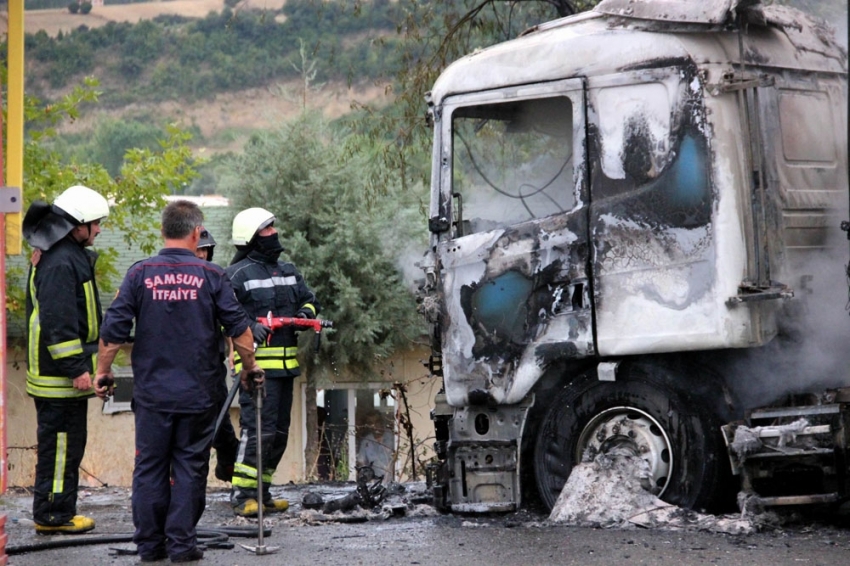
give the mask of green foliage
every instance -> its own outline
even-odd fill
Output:
[[[78,1],[73,1],[69,4],[68,5],[68,9],[71,14],[76,14],[80,12],[81,7]]]
[[[376,362],[420,337],[423,329],[411,294],[403,283],[396,261],[404,246],[421,237],[413,246],[421,250],[425,243],[424,235],[411,232],[424,226],[409,195],[389,188],[385,197],[369,202],[367,186],[371,174],[370,153],[362,138],[341,138],[317,117],[306,114],[271,131],[256,134],[235,159],[224,186],[237,209],[260,205],[275,213],[285,252],[301,271],[323,305],[323,317],[334,320],[336,327],[328,334],[317,371],[332,371],[342,368],[365,375]],[[365,149],[359,152],[345,151],[345,143]]]
[[[24,207],[36,200],[52,201],[61,191],[74,184],[83,184],[98,191],[110,200],[110,215],[104,224],[116,227],[124,232],[126,245],[135,247],[150,255],[158,244],[156,215],[150,212],[165,205],[164,197],[189,183],[196,174],[195,168],[198,163],[187,144],[190,139],[189,134],[173,126],[166,127],[165,134],[155,149],[147,148],[131,148],[126,153],[118,177],[111,176],[105,167],[99,164],[73,158],[67,161],[57,152],[49,148],[49,141],[56,136],[56,126],[64,121],[76,119],[81,104],[98,100],[97,81],[89,79],[54,104],[44,105],[36,97],[26,96],[24,110],[27,127],[24,150]],[[105,291],[109,291],[118,275],[114,266],[118,251],[109,248],[98,250],[101,255],[98,265],[99,283]],[[8,287],[8,305],[11,316],[23,316],[23,285]],[[7,75],[5,67],[0,67],[2,82],[5,86]],[[15,274],[10,274],[10,281],[15,280]]]
[[[120,83],[120,90],[136,99],[157,100],[207,97],[223,91],[263,86],[296,77],[299,72],[292,68],[301,61],[299,40],[303,40],[311,60],[316,61],[317,81],[376,78],[381,70],[381,61],[394,61],[392,46],[375,38],[392,33],[400,9],[397,3],[353,3],[342,0],[291,0],[284,5],[285,20],[277,21],[273,12],[241,7],[236,11],[226,7],[221,13],[211,13],[205,18],[192,20],[178,16],[162,16],[133,25],[112,23],[93,29],[81,27],[53,38],[42,32],[26,36],[29,89],[62,88],[75,78],[92,72],[96,63],[107,84]]]
[[[80,3],[80,13],[85,15],[90,13],[92,9],[92,3],[88,1],[85,1]]]
[[[155,150],[159,147],[159,141],[166,137],[165,128],[141,119],[128,117],[123,119],[103,118],[97,121],[93,131],[74,134],[60,134],[45,142],[45,147],[54,150],[66,160],[88,161],[102,165],[112,177],[118,176],[125,161],[125,154],[132,148],[144,148]]]
[[[403,9],[403,17],[396,22],[399,36],[393,47],[398,63],[384,69],[386,79],[396,96],[390,108],[382,109],[366,105],[359,107],[360,112],[351,122],[352,126],[380,149],[379,159],[386,165],[378,173],[386,176],[375,179],[375,186],[383,186],[398,178],[404,184],[425,182],[430,174],[431,133],[425,122],[425,95],[432,87],[438,75],[449,63],[468,53],[515,37],[529,27],[560,16],[587,9],[597,4],[598,0],[532,0],[521,2],[498,0],[459,0],[451,3],[435,2],[398,2]]]

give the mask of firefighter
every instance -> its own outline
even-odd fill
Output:
[[[23,224],[23,236],[34,249],[26,291],[26,315],[28,336],[27,393],[34,399],[37,416],[37,441],[38,445],[33,503],[33,518],[38,534],[81,533],[95,529],[95,519],[76,514],[79,467],[84,454],[87,437],[87,400],[94,396],[91,380],[102,314],[94,272],[97,254],[88,249],[101,231],[100,222],[109,215],[109,207],[105,198],[87,186],[72,186],[57,196],[52,206],[42,201],[34,201],[27,211]]]
[[[135,335],[131,357],[133,373],[136,457],[132,485],[132,507],[137,551],[143,563],[169,558],[174,562],[190,562],[204,557],[197,545],[196,526],[204,510],[206,482],[209,469],[210,442],[220,401],[220,335],[222,327],[242,357],[246,370],[241,377],[243,387],[251,388],[251,371],[262,377],[253,355],[253,338],[245,312],[238,303],[223,268],[194,256],[200,237],[203,214],[197,205],[184,199],[169,203],[163,211],[161,231],[166,244],[156,256],[136,263],[128,270],[117,295],[105,314],[99,349],[96,393],[105,398],[112,375],[111,364],[122,343],[127,342],[135,323]]]
[[[232,243],[237,247],[237,253],[227,271],[231,279],[237,298],[253,321],[267,316],[270,311],[273,316],[315,318],[320,308],[317,299],[293,264],[278,260],[283,250],[274,224],[275,216],[263,208],[249,208],[238,213],[232,223]],[[288,501],[272,499],[269,489],[274,472],[286,449],[289,431],[294,379],[300,374],[297,358],[297,338],[292,328],[278,329],[269,336],[266,328],[256,323],[254,327],[257,363],[265,372],[266,395],[262,414],[263,480],[264,492],[261,496],[265,512],[279,512],[288,509]],[[256,417],[253,399],[247,391],[240,392],[240,446],[232,480],[231,503],[236,515],[256,516],[259,502],[256,451]]]
[[[218,433],[213,440],[212,447],[216,450],[217,460],[214,473],[216,478],[223,481],[231,481],[239,442],[232,424],[229,418],[225,418],[222,422]],[[216,243],[214,237],[206,228],[202,227],[200,238],[195,254],[197,258],[212,262]],[[219,413],[227,396],[227,387],[226,380],[228,368],[225,364],[227,348],[223,334],[219,341],[219,347],[221,362],[221,371],[220,388],[221,403],[218,408]]]

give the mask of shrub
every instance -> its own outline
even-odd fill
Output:
[[[76,14],[79,12],[80,8],[80,4],[76,1],[72,1],[68,6],[69,13]]]
[[[87,14],[91,12],[92,8],[92,3],[89,1],[85,1],[80,4],[80,12],[83,14]]]

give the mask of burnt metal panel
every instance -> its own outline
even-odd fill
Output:
[[[611,0],[603,0],[593,9],[598,12],[610,15],[637,19],[670,22],[720,25],[726,23],[739,5],[754,4],[753,0]]]
[[[681,66],[642,70],[589,82],[590,101],[588,146],[591,187],[590,225],[592,246],[593,301],[595,306],[597,343],[601,356],[641,352],[664,352],[717,347],[717,307],[713,291],[715,284],[715,237],[712,219],[717,196],[711,177],[712,161],[700,78],[696,66],[690,63]]]

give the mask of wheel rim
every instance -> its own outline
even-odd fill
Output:
[[[581,432],[576,447],[575,462],[582,462],[586,452],[590,451],[588,458],[593,459],[597,454],[606,452],[615,447],[626,447],[632,449],[634,453],[649,463],[652,481],[651,492],[660,497],[667,488],[673,470],[672,447],[665,430],[654,418],[644,411],[631,407],[615,407],[606,410],[593,417]]]

